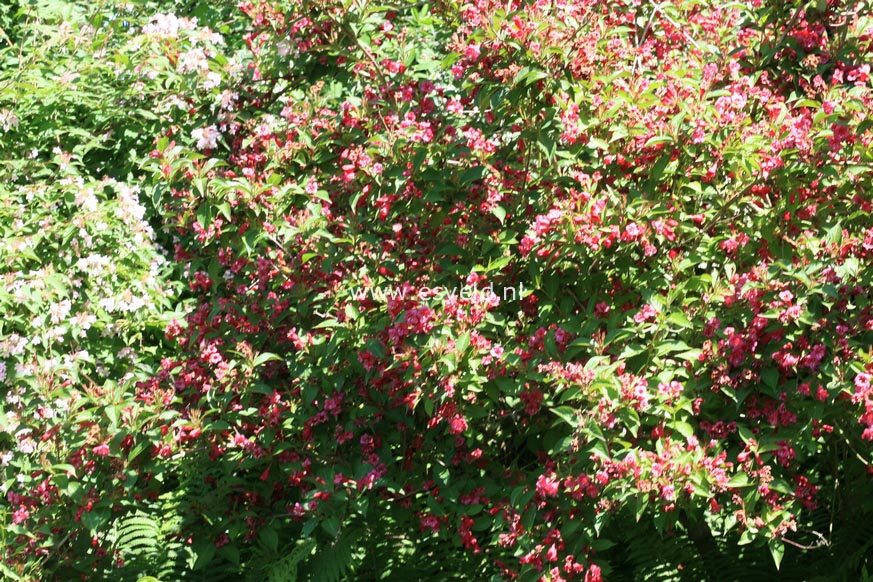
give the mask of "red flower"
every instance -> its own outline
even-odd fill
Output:
[[[461,415],[455,415],[449,420],[450,432],[453,434],[459,434],[463,432],[468,429],[468,424],[465,418]]]
[[[554,473],[549,473],[548,475],[544,474],[539,476],[536,485],[537,493],[542,497],[552,497],[557,495],[559,487],[559,482]]]
[[[584,582],[602,582],[603,578],[602,577],[601,568],[596,564],[592,564],[589,568],[585,575]]]

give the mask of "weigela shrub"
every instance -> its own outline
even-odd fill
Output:
[[[80,337],[60,291],[40,295],[50,313],[21,323],[16,338],[69,325],[52,365],[68,390],[112,402],[103,414],[68,420],[60,433],[45,415],[23,419],[59,397],[9,375],[6,432],[7,559],[20,566],[47,555],[46,567],[124,572],[132,553],[119,542],[119,523],[137,511],[174,519],[161,539],[177,541],[190,572],[254,571],[305,546],[301,573],[326,577],[326,558],[357,578],[583,580],[655,576],[718,580],[740,562],[773,569],[789,550],[796,572],[860,576],[867,551],[852,545],[853,560],[838,557],[859,516],[869,515],[873,430],[871,152],[870,19],[861,8],[830,2],[793,7],[751,3],[437,2],[383,7],[360,2],[243,2],[222,31],[164,11],[146,20],[116,49],[132,82],[152,89],[154,144],[138,158],[143,192],[172,256],[187,312],[164,327],[164,338],[140,339],[152,352],[130,356],[142,367],[133,382],[109,382],[128,371],[117,356],[102,385],[64,367],[63,355],[107,341]],[[147,251],[151,242],[122,220],[113,257],[124,257],[132,239],[141,262],[105,289],[97,276],[77,293],[77,305],[97,305],[121,286],[145,293],[143,309],[162,314]],[[26,269],[47,269],[50,260],[81,264],[81,232]],[[118,191],[120,209],[137,191],[96,181]],[[13,286],[30,276],[18,266],[8,277]],[[8,361],[27,365],[9,339]],[[13,289],[9,302],[28,309]],[[759,566],[758,548],[773,561]]]

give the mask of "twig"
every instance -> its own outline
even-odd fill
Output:
[[[871,462],[867,460],[855,449],[850,440],[846,434],[841,426],[838,423],[836,426],[840,433],[843,437],[846,444],[859,461],[867,467],[871,467]]]
[[[50,560],[53,556],[59,552],[61,547],[65,544],[72,534],[74,530],[72,529],[67,532],[67,533],[61,540],[46,557],[45,560],[46,561]]]
[[[788,22],[784,25],[782,33],[778,39],[772,46],[773,52],[764,59],[757,68],[761,69],[768,65],[773,59],[776,53],[777,48],[784,42],[794,24],[795,24],[801,13],[804,9],[806,5],[803,3],[799,3]]]
[[[811,533],[818,537],[819,541],[810,545],[804,545],[784,537],[782,539],[783,542],[803,550],[812,550],[830,546],[831,542],[821,533],[813,530]]]

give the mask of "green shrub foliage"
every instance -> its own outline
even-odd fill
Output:
[[[367,0],[147,1],[20,0],[0,6],[0,395],[0,572],[8,580],[519,580],[861,580],[873,568],[873,349],[872,19],[867,1],[491,0],[380,3]]]

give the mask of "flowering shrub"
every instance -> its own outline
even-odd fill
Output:
[[[479,580],[742,579],[782,567],[785,578],[860,579],[869,569],[873,422],[871,268],[871,21],[866,4],[654,3],[441,1],[385,7],[362,2],[288,0],[240,3],[238,10],[198,7],[201,20],[154,8],[88,31],[90,67],[63,71],[48,87],[90,82],[94,96],[113,94],[132,111],[129,120],[61,90],[89,114],[45,127],[43,104],[1,105],[12,150],[37,149],[32,158],[10,155],[3,201],[5,253],[11,255],[0,356],[6,365],[2,455],[5,574],[10,577],[210,579],[464,579]],[[3,73],[23,93],[22,73],[5,63]]]

